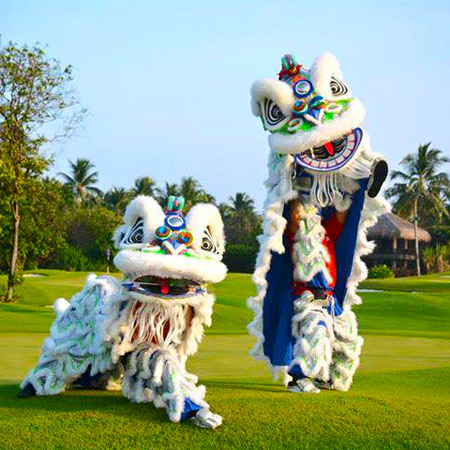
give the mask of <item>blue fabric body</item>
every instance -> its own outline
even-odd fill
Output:
[[[283,244],[286,251],[282,254],[272,252],[271,266],[266,276],[268,285],[263,304],[263,329],[264,339],[263,350],[273,366],[287,366],[291,364],[294,341],[291,331],[293,312],[292,284],[293,280],[293,265],[289,249],[289,243],[287,237],[283,235]],[[348,277],[351,273],[361,213],[364,204],[365,192],[368,180],[360,180],[360,188],[353,196],[353,201],[348,213],[344,227],[335,245],[337,272],[336,285],[334,289],[335,303],[335,315],[340,315],[343,310],[343,303],[346,294]],[[318,273],[308,284],[312,287],[327,289],[328,285],[322,273]],[[334,208],[326,208],[321,211],[322,218],[326,219],[334,212]],[[286,207],[283,216],[287,215]]]
[[[272,365],[277,366],[283,366],[289,364],[292,358],[293,339],[291,333],[291,321],[294,312],[292,298],[293,266],[289,251],[286,251],[282,254],[272,253],[271,265],[266,278],[268,285],[266,294],[263,305],[263,323],[264,343],[263,345],[264,353],[270,360]],[[283,235],[283,244],[286,250],[290,247],[286,235]]]
[[[188,397],[185,398],[185,399],[183,412],[182,412],[180,420],[183,421],[195,416],[197,412],[201,409],[201,407],[195,403]]]

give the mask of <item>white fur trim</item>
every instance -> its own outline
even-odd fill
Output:
[[[293,350],[293,359],[290,366],[299,365],[304,375],[310,378],[328,381],[330,377],[329,367],[332,361],[332,345],[334,341],[333,324],[331,316],[323,309],[301,301],[299,300],[297,312],[292,319],[292,333],[296,340]],[[327,326],[318,325],[322,322]]]
[[[73,296],[68,307],[64,304],[65,310],[59,313],[51,327],[50,336],[44,342],[38,364],[35,369],[31,370],[21,385],[21,389],[30,382],[33,386],[37,395],[55,395],[65,390],[67,385],[84,373],[90,365],[90,376],[105,372],[113,366],[109,344],[104,339],[103,328],[106,318],[104,311],[111,300],[119,289],[118,283],[114,278],[106,276],[97,277],[92,274],[87,277],[87,283],[81,292]],[[62,301],[57,302],[60,306]]]
[[[175,278],[179,279],[186,278],[202,283],[217,283],[221,281],[225,278],[227,271],[226,266],[218,260],[208,259],[203,259],[178,255],[167,255],[146,253],[138,250],[121,250],[114,259],[115,266],[122,272],[135,274],[150,275],[166,278]]]
[[[363,338],[358,335],[358,330],[357,321],[354,313],[347,306],[342,314],[334,319],[334,329],[335,339],[333,343],[333,362],[331,367],[330,376],[332,384],[334,389],[344,391],[348,391],[352,383],[354,374],[359,366],[361,350],[363,343]]]
[[[320,146],[326,143],[337,139],[350,132],[355,128],[361,125],[365,117],[365,109],[361,102],[357,99],[353,99],[349,104],[349,109],[342,113],[338,118],[315,127],[311,131],[305,132],[300,132],[290,135],[286,135],[278,133],[274,133],[269,136],[269,146],[273,152],[284,154],[295,154],[303,152],[314,147]]]
[[[172,348],[144,348],[131,352],[124,379],[123,390],[125,396],[134,402],[153,402],[156,407],[165,409],[170,420],[174,422],[179,422],[184,408],[185,399],[188,398],[203,408],[209,409],[209,405],[204,400],[206,389],[202,386],[196,386],[197,377],[187,372],[184,365],[176,351]]]
[[[326,266],[329,259],[329,255],[322,242],[325,235],[325,230],[321,223],[321,217],[316,206],[310,203],[304,202],[303,207],[302,218],[300,219],[299,228],[295,236],[295,242],[293,246],[292,258],[294,266],[294,280],[306,282],[310,281],[317,273],[322,272],[328,283],[331,283],[332,279]]]
[[[53,307],[54,311],[57,316],[61,315],[66,309],[70,307],[70,303],[66,300],[63,298],[59,298],[54,302]]]
[[[197,250],[201,250],[202,241],[206,228],[209,228],[212,237],[216,244],[221,257],[225,250],[225,239],[223,222],[218,208],[212,204],[197,204],[192,207],[186,217],[186,227],[192,234],[194,239],[192,247]]]

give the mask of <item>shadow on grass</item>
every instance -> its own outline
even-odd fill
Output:
[[[28,398],[18,398],[19,389],[19,385],[0,385],[0,405],[13,409],[27,411],[44,411],[56,413],[72,413],[85,412],[111,413],[138,420],[146,420],[156,422],[161,424],[168,421],[166,414],[162,409],[157,410],[151,402],[147,404],[143,403],[138,404],[132,403],[125,398],[120,391],[113,392],[107,391],[73,389],[54,396],[36,396]]]
[[[207,380],[203,383],[206,387],[217,388],[228,390],[240,389],[243,390],[269,392],[274,394],[285,393],[286,391],[284,385],[277,383],[256,383],[249,381],[243,381],[221,380]]]

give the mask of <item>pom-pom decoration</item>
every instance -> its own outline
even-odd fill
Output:
[[[160,240],[166,240],[170,238],[172,234],[172,230],[168,227],[166,226],[162,226],[157,228],[155,233],[156,237]]]
[[[308,109],[308,105],[306,102],[298,101],[294,104],[293,111],[293,113],[292,113],[294,117],[301,117]]]
[[[185,230],[179,233],[178,238],[179,243],[183,244],[187,247],[193,244],[193,236],[189,231]]]

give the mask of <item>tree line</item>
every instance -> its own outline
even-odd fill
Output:
[[[196,203],[208,202],[217,203],[214,197],[203,189],[200,183],[192,177],[183,177],[179,183],[165,183],[162,187],[158,187],[153,179],[147,176],[137,178],[129,189],[115,186],[103,193],[98,187],[99,175],[93,163],[85,158],[69,162],[71,170],[67,173],[61,173],[55,178],[42,176],[35,179],[21,202],[21,215],[20,242],[18,254],[18,266],[16,270],[16,285],[21,283],[22,270],[40,268],[59,269],[73,271],[104,271],[115,252],[111,241],[114,229],[121,223],[124,210],[130,201],[138,195],[152,196],[164,207],[167,203],[168,196],[181,194],[186,200],[185,213]],[[229,196],[228,201],[217,205],[221,212],[224,222],[228,245],[227,263],[232,271],[250,271],[256,250],[255,238],[260,232],[261,219],[255,210],[254,202],[246,193],[238,192],[233,196]],[[0,271],[9,272],[12,249],[13,221],[8,219],[9,211],[5,203],[0,209],[0,241],[5,244],[0,247]]]
[[[155,196],[163,206],[171,194],[185,196],[187,209],[200,202],[216,202],[214,197],[203,189],[198,181],[186,175],[179,183],[167,183],[159,187],[151,177],[138,177],[130,188],[113,187],[104,193],[97,187],[99,175],[91,161],[84,159],[71,160],[69,173],[60,173],[56,179],[45,175],[55,160],[49,151],[50,145],[66,140],[74,134],[86,113],[79,101],[73,83],[72,68],[47,55],[42,47],[10,43],[0,49],[0,243],[0,271],[8,273],[7,286],[0,289],[0,300],[10,302],[16,298],[14,287],[21,282],[23,269],[40,267],[73,270],[103,270],[107,264],[106,255],[111,247],[112,232],[121,221],[121,215],[131,199],[140,194]],[[394,171],[392,175],[393,185],[387,192],[397,214],[430,231],[437,246],[425,253],[431,268],[441,266],[439,258],[450,252],[447,248],[450,237],[450,185],[448,174],[439,169],[450,160],[428,143],[401,160],[402,171]],[[224,220],[228,244],[225,258],[230,270],[251,272],[254,263],[261,220],[255,209],[253,200],[243,192],[238,192],[225,203],[218,205]]]

